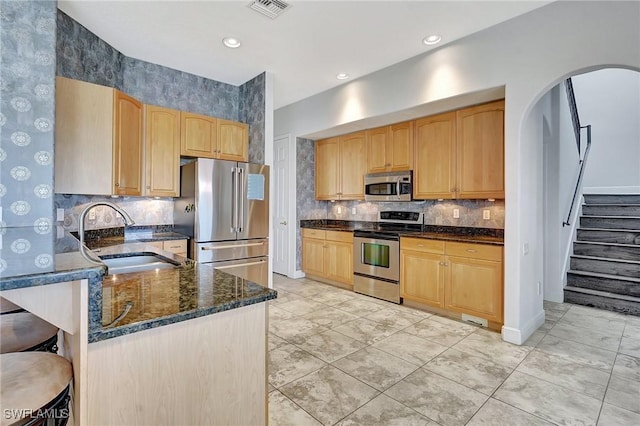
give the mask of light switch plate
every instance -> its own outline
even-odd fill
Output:
[[[483,219],[485,220],[489,220],[491,217],[491,213],[489,209],[485,209],[484,211],[483,209]]]
[[[64,220],[64,209],[60,208],[57,208],[56,211],[56,221],[61,222],[65,221]]]
[[[453,218],[460,218],[460,213],[459,209],[455,208],[457,209],[453,209]]]
[[[352,207],[351,211],[352,215],[356,215],[357,213],[356,207]]]

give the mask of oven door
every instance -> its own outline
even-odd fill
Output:
[[[376,278],[381,278],[385,280],[398,282],[400,273],[399,268],[399,242],[396,237],[392,237],[393,239],[354,237],[354,272]]]

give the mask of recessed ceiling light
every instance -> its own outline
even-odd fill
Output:
[[[442,38],[440,35],[434,34],[428,36],[423,39],[423,43],[426,45],[432,45],[436,44],[440,42]]]
[[[222,41],[225,46],[229,48],[236,48],[240,47],[241,43],[239,39],[232,37],[227,37],[222,40]]]
[[[340,73],[336,75],[336,78],[340,80],[344,80],[349,78],[350,76],[348,74],[344,73]]]

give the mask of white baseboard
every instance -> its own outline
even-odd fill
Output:
[[[510,327],[502,326],[502,337],[504,341],[518,345],[522,345],[540,326],[544,324],[545,320],[545,313],[542,309],[538,315],[537,315],[522,328],[518,329]]]
[[[611,187],[583,187],[583,194],[640,194],[640,186],[615,186]]]
[[[297,279],[302,278],[304,278],[306,275],[303,271],[299,270],[295,270],[297,271],[294,271],[293,275],[291,278]]]

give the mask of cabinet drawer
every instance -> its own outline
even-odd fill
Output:
[[[433,240],[417,238],[411,238],[403,237],[400,244],[401,250],[412,250],[422,252],[439,254],[443,254],[444,252],[445,245],[444,241]]]
[[[335,241],[345,242],[349,243],[353,243],[353,233],[351,232],[339,231],[325,231],[326,233],[326,240]]]
[[[326,231],[317,229],[302,228],[302,236],[308,238],[325,239],[326,235]]]
[[[187,252],[187,240],[171,240],[163,242],[163,249],[166,251],[178,254]]]
[[[163,245],[163,241],[157,241],[153,242],[149,242],[145,244],[156,247],[160,249],[164,249]]]
[[[446,244],[446,255],[455,256],[468,258],[489,260],[496,261],[502,261],[502,256],[503,248],[500,246],[468,243],[448,242]]]

